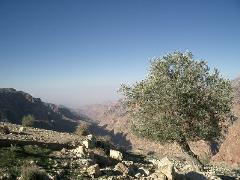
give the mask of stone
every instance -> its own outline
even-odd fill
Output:
[[[24,133],[22,132],[26,131],[26,128],[22,126],[21,126],[18,131],[20,133]]]
[[[159,173],[155,173],[151,174],[152,175],[148,177],[148,178],[156,180],[168,180],[167,176],[164,174],[160,172]]]
[[[90,140],[86,139],[88,140],[85,140],[81,143],[88,149],[93,147]]]
[[[87,139],[91,141],[94,141],[94,136],[91,134],[90,134],[86,136],[86,140]]]
[[[136,176],[134,177],[138,178],[142,177],[142,174],[140,173],[138,173],[134,175]]]
[[[101,174],[101,172],[98,164],[94,164],[96,165],[93,165],[89,167],[88,167],[87,171],[88,175],[89,175],[95,178],[99,177]]]
[[[76,156],[81,158],[82,157],[86,156],[87,154],[87,150],[86,152],[85,146],[78,146],[77,148],[72,151],[76,154]]]
[[[65,154],[66,153],[66,149],[64,147],[61,151],[62,154]]]
[[[209,177],[209,180],[221,180],[221,178],[217,176],[213,176]]]
[[[144,176],[149,176],[150,175],[150,171],[147,169],[143,167],[141,167],[140,166],[139,171],[144,172],[142,174],[146,175]]]
[[[81,164],[85,166],[89,166],[94,164],[92,159],[81,159],[80,161],[80,165]]]
[[[114,169],[117,171],[121,172],[122,174],[127,175],[129,172],[129,168],[124,164],[120,162],[120,163],[117,164]]]
[[[110,153],[110,157],[114,159],[122,161],[123,158],[123,154],[120,152],[116,150],[112,150],[111,148]]]
[[[169,180],[173,180],[175,175],[174,164],[166,157],[162,159],[158,162],[158,167],[160,172],[166,175],[167,179]]]
[[[134,164],[134,162],[132,161],[123,161],[121,162],[128,166],[133,166]]]

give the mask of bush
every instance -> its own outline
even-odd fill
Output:
[[[32,127],[34,124],[35,119],[33,115],[26,115],[28,116],[23,116],[22,121],[22,125],[28,127]]]
[[[160,58],[156,58],[151,62],[150,71],[147,78],[130,86],[123,84],[121,90],[125,97],[123,101],[127,108],[132,120],[133,128],[134,132],[140,136],[164,143],[169,142],[177,142],[185,153],[192,157],[197,163],[195,164],[201,164],[198,157],[192,152],[187,141],[196,141],[201,139],[209,141],[218,139],[227,128],[232,121],[230,117],[231,113],[232,99],[232,90],[230,81],[222,78],[216,69],[212,72],[205,61],[194,60],[191,53],[186,53],[176,52]]]
[[[5,125],[1,125],[0,128],[0,134],[9,134],[10,132],[9,128]]]
[[[24,165],[22,168],[21,175],[22,179],[21,177],[21,180],[50,180],[50,179],[47,174],[47,173],[41,170],[36,166],[31,165],[29,166]]]
[[[89,134],[88,129],[89,129],[89,125],[86,123],[82,123],[78,125],[74,133],[80,136],[85,136]]]

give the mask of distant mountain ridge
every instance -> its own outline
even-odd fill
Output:
[[[17,124],[21,124],[21,120],[23,116],[30,114],[34,116],[36,120],[35,126],[40,128],[51,129],[61,131],[73,131],[77,123],[77,120],[81,119],[80,115],[71,111],[71,110],[63,106],[58,106],[53,104],[42,102],[40,98],[33,97],[29,94],[22,91],[18,91],[12,88],[0,88],[0,121],[10,122]]]
[[[234,93],[234,101],[239,104],[240,104],[240,77],[236,78],[236,79],[232,81],[232,85]]]

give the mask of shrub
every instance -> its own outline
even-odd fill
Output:
[[[28,127],[32,127],[34,124],[35,119],[33,115],[26,115],[28,116],[23,116],[22,121],[22,125]]]
[[[89,129],[89,125],[86,123],[82,123],[78,125],[75,131],[75,134],[82,136],[85,136],[89,134],[88,129]]]
[[[32,165],[28,166],[24,165],[22,168],[21,175],[22,178],[20,179],[25,180],[50,180],[50,179],[47,174],[47,173],[41,170],[36,166]]]
[[[156,58],[151,62],[150,71],[146,79],[136,83],[132,86],[122,85],[121,91],[125,96],[123,101],[127,108],[132,120],[132,128],[134,132],[140,136],[164,143],[169,142],[177,142],[185,153],[197,164],[201,166],[199,159],[191,150],[188,143],[189,140],[195,141],[201,139],[209,141],[217,139],[221,137],[223,131],[227,129],[228,125],[232,122],[232,118],[229,118],[231,114],[232,98],[232,88],[229,80],[222,78],[217,70],[211,71],[206,62],[202,61],[194,60],[191,53],[186,53],[176,52],[160,58]]]
[[[104,135],[106,136],[97,136],[96,139],[97,140],[96,145],[97,147],[102,148],[108,151],[109,149],[114,148],[115,148],[114,145],[114,144],[111,137],[108,135]]]
[[[10,132],[9,128],[5,125],[1,125],[0,128],[0,134],[9,134]]]

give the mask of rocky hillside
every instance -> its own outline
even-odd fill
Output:
[[[232,81],[232,85],[234,92],[234,96],[235,102],[239,103],[240,105],[240,77],[238,78],[236,78],[236,79]]]
[[[79,136],[72,134],[64,133],[34,128],[28,128],[8,123],[0,123],[0,179],[18,179],[22,180],[27,179],[64,179],[68,180],[75,179],[125,179],[138,179],[151,180],[155,179],[164,180],[171,180],[176,179],[181,180],[212,179],[238,179],[240,175],[238,171],[215,166],[205,166],[204,170],[200,171],[187,158],[163,157],[162,158],[133,153],[133,152],[117,148],[111,144],[106,140],[99,139],[90,134],[86,136]]]
[[[21,124],[22,117],[26,115],[33,115],[36,121],[34,126],[43,128],[48,129],[52,129],[62,131],[73,131],[76,125],[76,121],[81,118],[80,116],[68,109],[62,106],[58,106],[53,104],[42,102],[40,98],[33,98],[30,94],[20,91],[16,91],[15,89],[7,88],[2,88],[0,91],[0,121],[9,122],[19,124]]]

